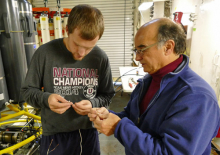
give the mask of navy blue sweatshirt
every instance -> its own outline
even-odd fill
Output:
[[[216,136],[220,123],[220,112],[216,96],[214,91],[205,80],[204,80],[189,68],[188,63],[189,60],[187,56],[183,55],[183,61],[175,71],[171,72],[164,76],[160,84],[160,88],[151,101],[142,115],[140,113],[139,105],[146,93],[145,88],[149,87],[152,77],[148,74],[142,79],[139,82],[132,94],[129,102],[122,112],[116,113],[121,119],[117,125],[115,130],[114,135],[125,148],[126,155],[210,155],[211,149],[211,140]]]

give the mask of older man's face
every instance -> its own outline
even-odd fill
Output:
[[[144,27],[140,28],[135,37],[135,48],[139,50],[139,49],[143,49],[152,44],[153,46],[143,51],[143,54],[136,54],[136,61],[138,61],[141,63],[144,70],[144,71],[150,73],[148,74],[152,74],[156,72],[165,65],[163,64],[164,60],[164,55],[163,48],[159,49],[158,48],[156,43],[158,42],[157,37],[157,25],[154,23]],[[154,46],[153,44],[155,44]]]

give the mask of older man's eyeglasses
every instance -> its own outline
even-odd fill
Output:
[[[150,45],[142,49],[137,50],[139,49],[135,49],[131,50],[136,54],[141,55],[143,55],[143,52],[150,48],[159,43],[160,42],[156,42],[156,43]]]

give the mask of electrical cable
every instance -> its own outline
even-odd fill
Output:
[[[135,74],[126,74],[129,73],[131,71],[136,70],[140,68],[143,68],[141,67],[137,67],[139,68],[135,68],[130,70],[126,72],[115,80],[114,85],[115,87],[116,82],[122,77],[128,75],[137,75]]]
[[[139,68],[135,68],[130,70],[126,72],[115,80],[113,86],[115,86],[115,85],[120,78],[124,76],[131,75],[135,75],[137,74],[126,74],[134,70],[136,70],[141,68],[143,67],[137,67]],[[120,90],[116,91],[121,85],[117,86],[114,90],[115,90],[115,93],[117,93],[123,89],[121,88]],[[143,75],[137,75],[139,76],[145,76]]]
[[[80,139],[81,137],[80,146],[81,150],[80,155],[82,154],[82,138],[81,133],[79,128]]]
[[[219,155],[220,155],[220,150],[218,150],[216,146],[212,143],[211,144],[211,148]]]
[[[141,11],[139,11],[141,15],[142,19],[144,22],[145,23],[146,23],[144,19],[143,15]]]
[[[34,153],[39,149],[40,145],[38,145],[36,149],[33,151],[32,152],[30,155],[34,155],[32,154]]]
[[[180,23],[183,29],[185,34],[187,35],[187,32],[183,24],[181,23]]]

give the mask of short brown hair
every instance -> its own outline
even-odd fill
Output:
[[[182,27],[178,24],[173,22],[173,21],[166,19],[162,19],[160,20],[159,21],[159,25],[157,38],[158,36],[157,40],[162,42],[160,43],[164,43],[170,39],[174,41],[175,43],[174,52],[177,54],[181,54],[185,52],[186,48],[186,35]]]
[[[81,5],[76,5],[71,11],[69,16],[67,25],[69,34],[71,33],[77,28],[80,30],[82,39],[88,40],[92,40],[99,36],[99,40],[100,39],[104,31],[104,25],[103,16],[101,12],[96,8],[89,5],[83,4]]]

